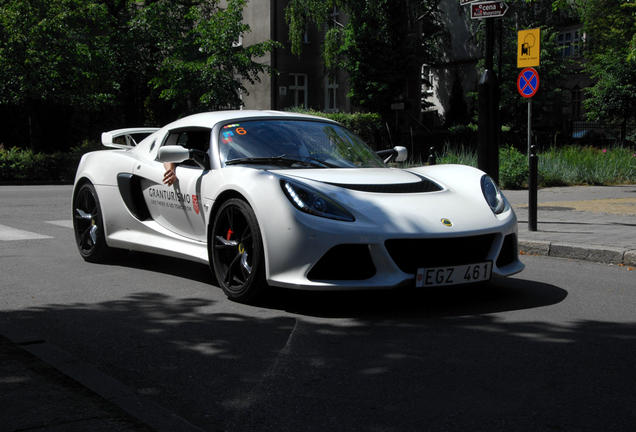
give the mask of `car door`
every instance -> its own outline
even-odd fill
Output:
[[[204,180],[210,171],[199,166],[191,160],[178,164],[176,168],[177,181],[169,187],[163,183],[165,168],[161,162],[154,160],[151,164],[140,165],[135,174],[142,178],[141,183],[144,198],[151,217],[157,224],[175,234],[199,241],[206,241],[206,234],[207,218],[201,200]],[[191,149],[195,149],[208,152],[211,130],[206,128],[182,128],[168,132],[161,145],[178,145]]]

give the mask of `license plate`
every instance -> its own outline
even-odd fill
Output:
[[[445,286],[481,282],[490,280],[492,269],[492,261],[487,262],[467,265],[447,267],[425,268],[418,269],[416,277],[416,287],[426,287]]]

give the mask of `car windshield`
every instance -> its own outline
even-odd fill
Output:
[[[225,125],[221,130],[219,138],[220,159],[225,165],[238,164],[268,164],[304,167],[336,167],[340,168],[353,167],[385,167],[383,161],[363,141],[348,130],[336,124],[316,121],[281,120],[257,120],[253,121],[244,121]]]

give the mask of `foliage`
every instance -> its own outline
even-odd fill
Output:
[[[477,154],[474,148],[462,146],[454,146],[447,144],[444,148],[441,156],[437,157],[437,164],[458,164],[477,167]]]
[[[286,9],[286,19],[290,26],[290,35],[293,53],[300,54],[302,37],[310,24],[322,25],[326,22],[328,27],[323,48],[323,59],[327,72],[333,76],[340,68],[348,73],[350,87],[349,96],[354,104],[365,110],[379,113],[384,117],[389,116],[391,103],[421,98],[421,88],[409,87],[408,76],[419,73],[422,64],[434,62],[443,46],[440,42],[443,28],[436,15],[440,0],[415,0],[400,2],[385,0],[291,0]],[[336,7],[350,17],[345,25],[329,21],[329,15]],[[422,31],[420,40],[416,28],[421,25]]]
[[[36,153],[29,149],[22,149],[15,147],[7,149],[0,145],[0,182],[43,182],[72,183],[81,157],[85,152],[96,150],[98,146],[86,140],[82,145],[74,148],[69,152],[58,152],[51,154]]]
[[[597,185],[636,184],[636,150],[620,146],[613,148],[603,148],[572,146],[552,147],[538,154],[539,187],[548,187],[582,185]],[[500,186],[505,189],[528,188],[529,173],[527,156],[512,147],[500,148]],[[446,145],[437,159],[437,164],[459,164],[477,167],[477,154],[476,149],[470,147]],[[422,165],[422,160],[411,160],[410,165]]]
[[[585,102],[588,117],[592,120],[600,118],[612,121],[617,120],[621,121],[636,117],[636,59],[628,60],[623,53],[618,53],[614,51],[610,51],[605,54],[600,54],[587,66],[587,70],[598,82],[586,91],[588,98]]]
[[[585,56],[588,60],[585,70],[597,81],[596,85],[587,91],[585,105],[589,120],[621,121],[625,122],[636,117],[636,2],[627,0],[558,0],[554,2],[555,11],[568,9],[577,13],[582,22],[586,39]]]
[[[199,1],[189,8],[181,7],[180,18],[184,23],[180,26],[171,26],[175,10],[173,1],[164,0],[152,4],[146,8],[140,18],[150,25],[161,23],[160,27],[169,31],[162,34],[159,42],[165,54],[160,65],[159,73],[150,81],[154,88],[160,90],[160,97],[173,102],[186,114],[194,112],[224,108],[239,108],[242,104],[240,97],[240,92],[246,92],[245,81],[252,84],[256,81],[260,81],[259,74],[273,72],[271,67],[254,61],[280,45],[272,41],[263,42],[244,47],[238,45],[237,41],[250,31],[250,27],[242,22],[242,11],[246,4],[246,0],[229,0],[225,9],[219,8],[216,2]]]
[[[499,152],[500,170],[499,183],[502,188],[509,189],[519,188],[527,184],[529,179],[529,173],[528,158],[518,150],[511,146],[500,148]]]
[[[636,152],[632,149],[620,147],[609,149],[600,149],[592,147],[584,147],[571,146],[558,149],[552,148],[539,155],[539,170],[543,186],[553,186],[581,184],[588,185],[631,184],[636,183]]]
[[[246,0],[227,0],[220,7],[220,0],[155,0],[143,2],[126,0],[0,0],[0,104],[25,110],[31,132],[22,136],[32,136],[31,148],[38,149],[44,135],[58,139],[59,129],[53,133],[41,130],[46,111],[52,106],[71,107],[75,125],[83,128],[85,137],[97,131],[118,126],[137,126],[145,124],[162,124],[175,119],[175,110],[181,114],[224,107],[241,106],[240,93],[246,90],[242,83],[258,81],[260,74],[273,72],[270,67],[256,61],[278,45],[269,40],[246,48],[234,43],[251,29],[241,21]],[[119,112],[120,117],[107,116],[107,112]]]
[[[517,81],[520,70],[517,66],[517,53],[518,31],[524,29],[540,28],[541,64],[535,68],[540,76],[540,89],[532,99],[534,128],[553,130],[560,128],[559,120],[561,112],[562,86],[566,79],[568,63],[561,57],[561,50],[556,41],[557,32],[555,28],[570,19],[570,14],[566,12],[553,12],[552,7],[552,0],[515,0],[507,2],[515,6],[517,19],[503,19],[502,23],[503,51],[495,50],[494,64],[497,74],[499,71],[497,66],[501,60],[502,69],[499,77],[501,124],[510,126],[515,131],[527,130],[527,110],[528,100],[520,96],[517,89]],[[477,38],[480,46],[485,47],[485,20],[479,20]],[[482,59],[478,66],[483,69],[485,63]],[[477,97],[477,93],[470,96]]]
[[[99,104],[108,100],[112,91],[113,83],[108,81],[108,68],[107,32],[111,22],[105,5],[84,0],[3,0],[0,4],[0,79],[3,84],[0,88],[0,103],[26,105],[39,100],[50,100],[68,103],[87,105]]]

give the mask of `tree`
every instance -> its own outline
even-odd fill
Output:
[[[585,71],[596,80],[596,84],[585,92],[587,97],[584,103],[588,119],[593,120],[621,121],[624,125],[630,119],[636,119],[636,2],[629,0],[559,0],[554,3],[555,9],[560,10],[568,8],[578,14],[583,25],[586,41],[584,54],[587,60]]]
[[[585,70],[598,82],[587,91],[585,104],[588,119],[618,120],[624,124],[630,119],[636,118],[636,60],[630,55],[633,49],[632,44],[636,35],[636,3],[622,0],[591,0],[582,4],[580,8],[583,20],[585,33],[589,40],[586,53],[589,60]],[[624,129],[621,137],[624,139]]]
[[[40,124],[43,113],[41,108],[43,104],[56,105],[76,105],[91,109],[112,101],[113,84],[108,69],[112,64],[109,60],[108,31],[111,22],[105,6],[83,0],[3,0],[0,4],[0,80],[3,84],[0,88],[0,104],[18,107],[27,113],[31,127],[31,147],[37,151],[40,146]]]
[[[244,48],[234,43],[251,29],[241,22],[246,0],[229,0],[221,8],[219,0],[148,0],[141,2],[134,0],[0,0],[0,88],[0,106],[15,107],[27,113],[32,127],[32,147],[38,151],[41,134],[39,123],[63,107],[69,117],[80,116],[85,127],[83,139],[96,129],[167,122],[187,113],[241,105],[240,92],[246,90],[242,83],[258,81],[260,73],[272,73],[271,68],[256,61],[277,45],[270,41]],[[55,125],[54,133],[46,133],[54,139],[64,135],[61,125]]]
[[[300,55],[302,38],[309,25],[319,25],[328,24],[323,47],[323,59],[327,73],[332,75],[341,68],[348,74],[350,86],[349,97],[354,104],[363,109],[381,113],[385,117],[389,115],[391,102],[419,101],[422,97],[420,83],[409,82],[410,77],[419,76],[422,64],[433,63],[442,47],[439,41],[444,28],[436,16],[440,0],[406,0],[402,1],[380,0],[292,0],[286,8],[286,19],[290,26],[290,35],[293,53]],[[346,24],[330,23],[329,16],[335,6],[349,16]]]
[[[174,27],[174,1],[160,1],[151,5],[144,10],[143,19],[151,25],[160,23],[159,27],[164,30],[159,39],[159,44],[163,49],[163,57],[159,64],[159,73],[149,82],[160,91],[160,97],[173,102],[175,106],[187,113],[225,108],[239,108],[242,104],[240,94],[245,91],[244,81],[252,83],[260,81],[259,74],[273,72],[271,67],[254,61],[280,45],[276,42],[268,41],[245,47],[237,43],[251,28],[242,22],[242,11],[246,4],[246,0],[228,0],[226,8],[220,8],[215,1],[202,1],[188,8],[179,8],[179,18],[182,24]]]
[[[585,102],[586,109],[589,117],[620,121],[625,122],[636,115],[636,59],[626,59],[624,52],[618,52],[611,50],[607,53],[596,55],[594,61],[587,66],[587,70],[597,80],[596,84],[587,91],[588,98]]]

